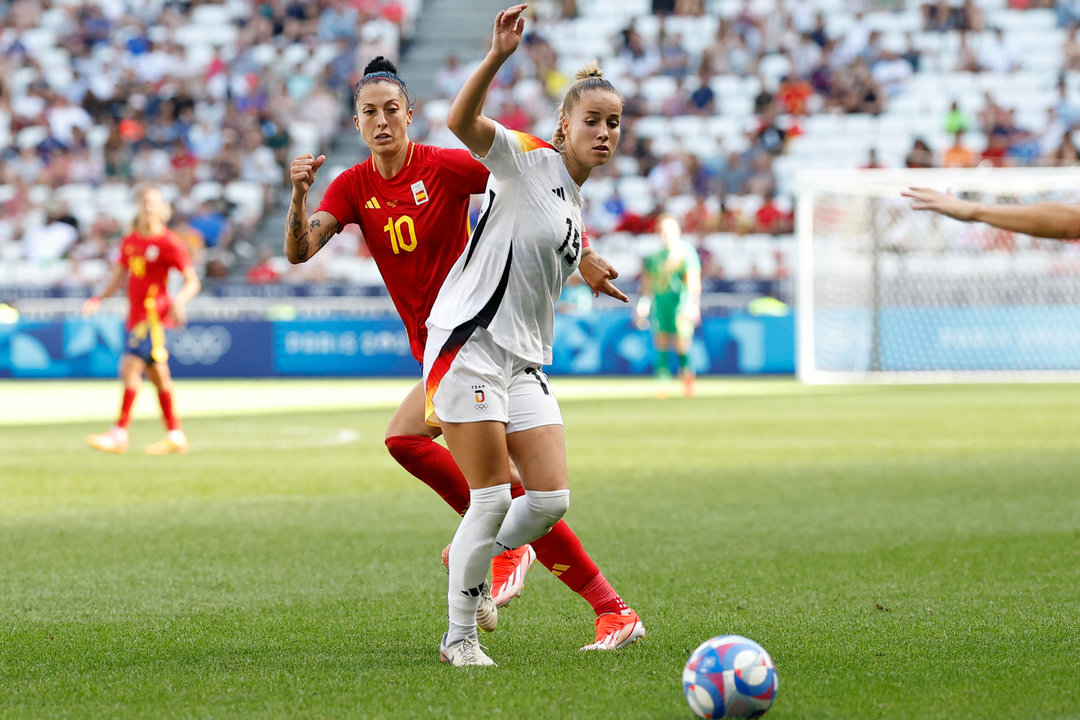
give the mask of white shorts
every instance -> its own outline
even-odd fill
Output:
[[[426,393],[425,421],[436,426],[442,421],[456,423],[486,421],[505,422],[507,434],[547,425],[563,425],[561,411],[550,387],[547,377],[538,365],[524,360],[496,344],[487,329],[470,323],[452,331],[430,326],[425,349],[423,374]]]

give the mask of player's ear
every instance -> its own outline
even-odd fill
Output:
[[[354,115],[353,117],[354,125],[357,131],[360,132],[360,124],[358,115]]]
[[[406,125],[407,127],[411,125],[413,118],[413,108],[408,108],[406,115]]]

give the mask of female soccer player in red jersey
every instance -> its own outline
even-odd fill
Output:
[[[468,206],[471,194],[484,193],[489,171],[466,152],[413,143],[407,136],[412,117],[407,90],[393,64],[381,57],[370,63],[354,92],[355,126],[372,152],[370,159],[345,171],[330,184],[317,211],[308,218],[305,199],[326,156],[299,155],[291,163],[293,193],[286,226],[285,253],[293,264],[307,261],[348,223],[358,223],[407,331],[413,356],[421,362],[428,334],[425,324],[442,282],[468,242]],[[565,522],[559,522],[549,534],[531,545],[497,556],[492,563],[492,603],[482,608],[481,626],[492,630],[497,619],[493,605],[502,606],[520,593],[527,570],[536,558],[572,590],[587,600],[604,624],[597,624],[596,649],[615,649],[627,617],[618,614],[627,608]],[[446,448],[434,441],[442,431],[425,423],[425,389],[419,382],[402,402],[389,423],[385,440],[389,452],[403,467],[438,493],[457,513],[464,514],[470,502],[469,486]],[[602,292],[626,301],[626,297],[610,282],[617,274],[604,260],[587,248],[582,253],[581,273],[595,293]],[[515,494],[524,492],[517,484]]]
[[[118,260],[108,284],[101,292],[84,303],[83,316],[90,316],[98,311],[101,299],[110,296],[126,282],[129,305],[126,327],[128,332],[126,347],[121,361],[120,375],[124,388],[121,412],[117,424],[104,433],[88,436],[90,447],[107,452],[122,453],[126,450],[131,409],[145,373],[156,387],[167,433],[164,439],[145,447],[145,453],[156,455],[188,452],[188,442],[173,408],[173,385],[168,363],[165,329],[185,323],[185,306],[202,288],[184,244],[166,225],[172,210],[156,186],[142,186],[136,190],[137,209],[132,232],[123,239]],[[173,299],[167,293],[168,276],[171,269],[180,270],[184,279],[184,285]]]
[[[470,504],[454,537],[450,551],[448,601],[449,627],[440,644],[440,660],[461,666],[494,664],[476,641],[476,612],[488,561],[495,552],[518,547],[545,536],[569,508],[569,486],[562,414],[541,366],[551,363],[555,304],[562,289],[580,261],[583,233],[581,184],[612,157],[620,138],[623,99],[594,64],[581,69],[562,102],[552,144],[506,128],[481,113],[485,98],[496,73],[522,42],[524,5],[516,5],[497,14],[490,50],[455,98],[446,125],[492,173],[483,213],[465,251],[451,269],[430,312],[424,360],[427,421],[440,424],[448,447],[470,486]],[[599,642],[585,648],[626,645],[646,633],[635,612],[624,605],[597,618]],[[526,494],[512,499],[510,460],[517,466]]]

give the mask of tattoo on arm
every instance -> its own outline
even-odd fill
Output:
[[[316,250],[320,249],[328,243],[335,233],[338,227],[338,221],[332,217],[327,223],[325,227],[321,232],[316,231],[317,243]],[[319,219],[313,219],[309,225],[313,228],[322,228],[322,221]]]
[[[296,246],[296,255],[305,260],[309,257],[310,247],[308,240],[309,231],[303,228],[303,224],[293,209],[290,209],[287,221],[287,230],[290,236],[294,238]]]

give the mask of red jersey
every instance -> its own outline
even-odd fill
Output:
[[[166,328],[172,324],[169,318],[170,299],[167,292],[167,282],[169,271],[174,268],[182,271],[191,266],[191,260],[187,250],[180,238],[170,230],[166,230],[161,236],[145,237],[133,232],[123,239],[118,263],[128,271],[127,295],[129,299],[128,330],[148,319],[161,322]]]
[[[413,357],[422,362],[427,333],[425,324],[437,295],[449,271],[463,251],[468,239],[468,207],[471,194],[484,193],[489,171],[466,151],[410,143],[405,164],[395,177],[384,179],[375,167],[373,157],[345,171],[331,182],[316,212],[327,212],[337,220],[340,228],[352,223],[358,224],[407,332]]]

